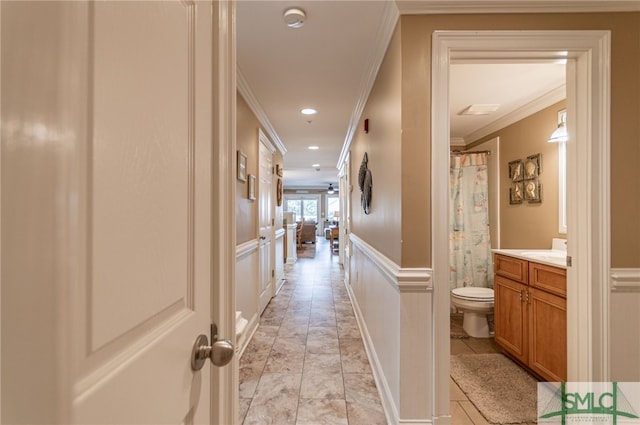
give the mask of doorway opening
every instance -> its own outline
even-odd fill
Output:
[[[609,91],[610,33],[606,31],[436,31],[433,36],[432,57],[432,205],[448,205],[449,151],[449,69],[452,58],[460,59],[466,56],[489,61],[511,59],[528,60],[557,59],[558,52],[565,52],[567,60],[567,102],[568,132],[573,136],[567,146],[567,221],[568,255],[572,257],[574,266],[567,269],[567,339],[568,381],[608,381],[609,371],[608,335],[609,309],[608,281],[609,269],[609,200],[607,190],[609,179]],[[432,215],[434,302],[434,384],[433,399],[435,421],[446,423],[449,419],[449,376],[450,372],[449,321],[448,249],[441,249],[448,245],[448,210],[435,208]]]

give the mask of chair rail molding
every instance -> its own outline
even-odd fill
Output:
[[[640,268],[618,268],[614,269],[611,269],[610,288],[612,292],[620,293],[623,292],[640,292]]]
[[[433,290],[432,281],[432,269],[428,268],[403,268],[398,265],[352,232],[349,236],[351,242],[356,247],[371,260],[388,279],[388,281],[394,283],[397,288],[400,292],[430,292]]]

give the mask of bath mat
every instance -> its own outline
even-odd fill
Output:
[[[470,337],[463,328],[463,314],[459,313],[454,313],[450,315],[450,337],[456,339],[465,339]]]
[[[537,423],[537,382],[533,377],[518,366],[511,360],[502,354],[491,353],[493,354],[464,354],[451,356],[451,377],[490,424],[510,424]]]

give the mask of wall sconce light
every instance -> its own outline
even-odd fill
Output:
[[[559,121],[557,129],[554,131],[548,140],[549,143],[558,143],[567,142],[568,138],[568,134],[566,126],[566,110],[559,112]]]

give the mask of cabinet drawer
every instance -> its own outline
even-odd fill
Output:
[[[566,298],[566,270],[564,269],[545,265],[533,262],[529,262],[529,285],[560,296]]]
[[[498,254],[495,254],[494,261],[494,270],[497,275],[503,276],[517,281],[526,284],[528,283],[528,276],[529,274],[527,261],[512,257]]]

